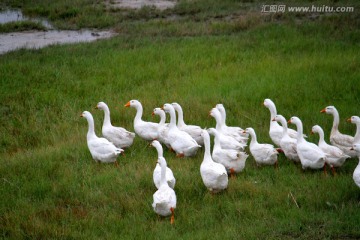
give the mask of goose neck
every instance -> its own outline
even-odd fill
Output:
[[[95,136],[96,136],[94,128],[94,120],[92,116],[87,116],[88,126],[87,139],[89,139]]]
[[[333,122],[332,131],[338,131],[339,121],[339,115],[337,111],[338,110],[334,110],[332,114],[333,116]]]
[[[170,119],[169,128],[172,128],[176,126],[176,117],[175,110],[172,108],[170,108],[169,111]]]
[[[141,105],[137,105],[135,106],[136,112],[135,120],[140,120],[142,119],[143,109]]]
[[[296,122],[295,124],[297,128],[297,141],[299,141],[303,140],[303,126],[301,122]]]
[[[166,184],[167,186],[166,175],[166,164],[164,163],[162,164],[160,164],[161,170],[161,183],[159,184],[164,185]]]
[[[106,105],[106,108],[105,106],[103,110],[104,112],[104,119],[103,126],[111,126],[110,113],[109,109]]]
[[[177,108],[176,110],[178,115],[178,119],[177,122],[178,120],[177,126],[180,127],[185,126],[185,123],[183,117],[183,112],[181,108]]]
[[[360,123],[356,123],[356,133],[354,137],[354,145],[356,143],[360,143]]]

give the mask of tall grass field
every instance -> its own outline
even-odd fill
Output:
[[[324,16],[314,20],[292,15],[264,19],[250,16],[252,20],[234,23],[225,19],[220,20],[213,16],[235,14],[225,7],[219,12],[207,7],[204,16],[189,7],[202,9],[207,1],[180,1],[181,5],[175,9],[183,18],[169,21],[163,19],[127,20],[115,26],[121,34],[110,39],[89,43],[58,45],[36,50],[23,49],[0,56],[0,124],[0,238],[5,239],[294,239],[360,239],[360,190],[353,181],[352,174],[358,163],[358,158],[348,159],[335,175],[321,171],[305,170],[280,155],[278,170],[271,167],[257,167],[252,156],[248,157],[244,171],[229,179],[228,190],[212,195],[203,184],[200,174],[200,165],[203,159],[204,149],[200,150],[194,158],[176,158],[173,152],[164,149],[164,155],[176,178],[177,207],[175,211],[175,224],[171,225],[169,218],[157,217],[152,208],[153,195],[156,190],[152,178],[157,158],[156,150],[137,136],[133,145],[118,158],[119,166],[112,164],[97,164],[92,158],[86,144],[87,121],[79,116],[85,109],[94,115],[96,134],[101,137],[103,112],[93,108],[102,100],[109,105],[113,125],[125,127],[132,132],[135,109],[123,107],[130,99],[137,99],[142,103],[144,110],[143,120],[160,121],[151,115],[152,110],[166,103],[178,102],[183,108],[185,122],[206,128],[215,127],[215,120],[209,116],[209,111],[218,103],[223,103],[227,111],[227,124],[232,126],[253,127],[260,143],[272,143],[269,135],[270,111],[262,105],[265,98],[270,98],[275,102],[278,112],[288,118],[298,116],[303,122],[308,141],[317,143],[318,136],[310,135],[311,127],[317,124],[323,127],[327,143],[333,120],[331,115],[321,114],[320,110],[329,105],[334,105],[340,113],[340,132],[355,135],[355,126],[345,120],[360,113],[360,88],[359,21],[351,15]],[[240,4],[235,1],[223,1],[229,4]],[[209,1],[210,7],[216,3]]]

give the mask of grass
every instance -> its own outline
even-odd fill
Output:
[[[139,99],[144,105],[144,119],[155,121],[150,115],[153,108],[168,102],[178,101],[183,107],[185,122],[211,128],[215,123],[208,115],[209,110],[221,101],[227,109],[229,125],[254,128],[260,142],[268,142],[269,111],[261,105],[265,98],[271,98],[276,104],[279,112],[287,118],[296,115],[302,119],[307,135],[315,123],[322,126],[328,139],[332,121],[331,117],[318,112],[327,105],[335,105],[341,114],[340,131],[353,135],[356,128],[344,120],[359,113],[359,30],[356,20],[347,15],[323,17],[315,21],[304,20],[300,24],[294,19],[255,23],[239,29],[236,22],[215,21],[208,25],[208,17],[198,16],[194,21],[188,5],[182,19],[170,22],[155,18],[144,22],[135,19],[118,25],[128,27],[127,32],[111,39],[96,42],[57,46],[36,50],[21,50],[2,55],[0,59],[1,88],[0,127],[0,236],[5,239],[70,239],[74,238],[89,239],[106,238],[143,239],[177,238],[182,239],[259,239],[263,238],[272,239],[356,239],[360,237],[359,214],[360,191],[351,178],[358,159],[348,160],[335,176],[325,175],[320,171],[303,171],[280,155],[280,166],[277,171],[270,167],[257,168],[252,157],[248,158],[245,171],[229,181],[229,188],[224,192],[213,197],[203,185],[199,172],[203,151],[190,159],[176,159],[172,153],[165,151],[165,156],[177,179],[176,192],[178,200],[174,226],[169,225],[169,220],[157,217],[151,207],[152,195],[156,190],[152,182],[152,171],[155,166],[156,152],[138,137],[124,157],[119,158],[120,168],[105,164],[97,164],[92,160],[86,144],[87,122],[79,117],[81,111],[88,110],[94,114],[96,130],[99,136],[103,113],[94,109],[97,102],[103,101],[109,104],[113,123],[133,130],[134,109],[127,109],[122,106],[130,99]],[[316,142],[317,136],[309,136],[309,141]],[[206,1],[196,1],[200,9]],[[216,8],[206,12],[212,17]],[[223,12],[233,13],[225,6]],[[295,197],[298,208],[290,195]]]

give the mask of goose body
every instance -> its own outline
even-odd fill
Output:
[[[226,125],[226,111],[224,106],[222,105],[224,104],[217,104],[215,108],[219,110],[221,117],[221,122],[223,133],[226,135],[232,136],[233,137],[240,142],[246,144],[247,140],[248,140],[247,136],[243,134],[243,129],[239,127],[231,127]]]
[[[312,133],[318,133],[319,135],[319,140],[318,145],[321,150],[325,153],[326,157],[326,162],[333,170],[334,172],[334,167],[338,167],[342,166],[347,158],[351,157],[345,154],[344,154],[342,150],[335,146],[330,145],[325,142],[324,138],[324,134],[323,129],[318,125],[316,125],[312,127]]]
[[[360,145],[358,142],[356,145],[355,143],[351,149],[354,151],[354,149],[359,159],[359,162],[353,173],[353,179],[355,183],[359,188],[360,186]]]
[[[251,139],[249,147],[251,153],[257,165],[272,165],[277,164],[278,151],[277,150],[273,145],[269,144],[262,144],[258,143],[257,139],[256,134],[253,128],[246,128],[244,131],[250,135]]]
[[[151,141],[158,138],[158,130],[159,124],[157,123],[150,122],[144,121],[142,120],[143,108],[141,104],[138,100],[131,100],[124,106],[127,107],[132,107],[136,109],[136,115],[134,119],[134,127],[135,133],[143,139],[147,141]]]
[[[204,144],[205,148],[204,157],[200,167],[200,173],[204,184],[212,193],[216,193],[221,191],[227,188],[228,184],[228,177],[227,172],[224,166],[225,165],[219,164],[221,163],[214,162],[211,156],[210,143],[210,138],[209,133],[205,130],[203,130],[201,134],[204,140]]]
[[[296,139],[289,136],[288,133],[287,121],[286,120],[282,115],[276,115],[273,120],[281,123],[283,130],[282,136],[280,142],[280,146],[284,153],[287,158],[295,162],[300,162],[299,155],[298,157],[297,150],[297,141]]]
[[[168,186],[166,179],[166,161],[163,157],[159,157],[158,160],[159,165],[160,163],[161,169],[161,181],[160,186],[157,191],[153,194],[153,201],[152,206],[155,212],[156,213],[161,216],[165,217],[171,215],[172,215],[171,219],[171,223],[175,222],[174,221],[174,210],[176,207],[177,200],[175,192],[172,188]]]
[[[166,113],[160,108],[155,108],[152,114],[160,116],[160,120],[158,128],[158,140],[164,144],[169,148],[170,148],[170,145],[168,137],[169,128],[168,124],[165,123],[166,117]]]
[[[183,117],[183,111],[181,106],[177,103],[172,103],[172,105],[177,113],[178,115],[178,117],[177,126],[179,130],[187,132],[199,145],[204,145],[203,140],[201,136],[202,128],[198,126],[194,125],[188,125],[184,122]]]
[[[238,141],[238,140],[231,136],[224,134],[223,131],[221,124],[221,115],[218,109],[217,108],[213,108],[210,112],[209,115],[213,117],[216,121],[216,131],[219,133],[214,137],[217,138],[219,140],[221,148],[226,149],[244,150],[246,146],[246,144]],[[241,137],[243,138],[241,139],[247,139],[245,138]]]
[[[113,143],[116,147],[121,148],[127,148],[131,146],[135,137],[135,133],[128,131],[124,128],[120,127],[116,127],[111,124],[110,115],[110,111],[106,103],[102,102],[99,102],[96,107],[96,108],[104,111],[104,119],[102,129],[102,135],[108,140]]]
[[[210,134],[215,136],[213,151],[212,152],[212,157],[215,162],[220,163],[225,166],[226,169],[228,173],[236,173],[240,172],[244,169],[246,161],[248,155],[244,152],[232,149],[225,149],[221,148],[220,142],[218,137],[216,137],[219,133],[213,128],[211,128],[207,130]]]
[[[282,137],[283,131],[283,127],[280,126],[277,121],[272,121],[277,114],[276,106],[275,105],[273,101],[269,99],[265,99],[263,104],[264,104],[265,107],[269,109],[271,115],[270,118],[270,124],[269,135],[275,145],[280,146],[280,141]],[[291,129],[288,129],[288,134],[291,138],[295,138],[296,139],[297,134],[295,130]]]
[[[156,166],[153,172],[153,182],[158,190],[161,184],[161,167],[159,163],[157,162]],[[166,167],[166,179],[168,186],[174,189],[176,181],[176,180],[171,169],[168,167]],[[158,158],[163,157],[163,149],[159,141],[155,140],[151,143],[152,146],[156,148],[158,154]]]
[[[350,149],[353,145],[354,141],[354,137],[350,136],[351,135],[342,134],[339,130],[339,120],[340,120],[338,111],[337,110],[334,106],[328,106],[320,111],[322,113],[331,114],[333,117],[333,124],[330,135],[330,144],[339,148],[346,154],[352,157],[356,157],[356,153],[355,152],[350,150]]]
[[[186,156],[184,157],[189,157],[194,156],[199,148],[201,147],[187,132],[179,130],[177,126],[176,125],[176,115],[175,110],[171,104],[165,103],[167,104],[164,104],[163,108],[165,112],[169,113],[170,117],[170,119],[168,137],[171,148],[177,153],[177,156],[181,157]]]
[[[324,167],[326,158],[325,154],[316,144],[309,142],[306,141],[303,136],[303,126],[301,120],[297,117],[293,117],[287,122],[290,123],[295,124],[297,127],[297,152],[303,169],[309,168],[314,169],[319,169]]]
[[[93,159],[97,162],[101,162],[110,163],[114,162],[117,163],[116,160],[119,155],[123,152],[123,149],[118,148],[112,143],[105,138],[100,138],[96,136],[94,129],[94,121],[92,116],[90,112],[86,111],[84,111],[81,115],[81,117],[85,117],[86,118],[88,122],[87,143],[88,147]]]

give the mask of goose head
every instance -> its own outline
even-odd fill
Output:
[[[216,104],[215,108],[219,110],[221,113],[221,111],[225,111],[225,109],[223,105],[224,104]]]
[[[210,135],[211,135],[215,136],[217,133],[216,129],[214,128],[211,128],[207,129],[207,130]]]
[[[137,100],[131,100],[124,105],[126,107],[136,107],[142,104]]]
[[[153,140],[150,145],[153,147],[157,148],[158,147],[162,147],[159,141],[155,140]]]
[[[174,107],[170,104],[169,103],[165,103],[162,108],[166,113],[170,113],[171,111],[175,111]]]
[[[82,117],[83,117],[87,119],[91,119],[92,118],[92,114],[90,112],[86,111],[85,111],[79,116]]]
[[[281,115],[277,115],[271,120],[273,121],[282,122],[280,123],[285,122],[286,124],[286,119]]]
[[[250,128],[246,128],[243,132],[243,133],[247,133],[251,136],[255,136],[255,130],[253,128],[249,127]]]
[[[209,113],[209,116],[211,116],[215,118],[216,119],[220,117],[220,111],[216,108],[212,108]]]
[[[288,121],[289,124],[295,124],[295,125],[299,123],[302,123],[300,119],[298,117],[294,116],[295,117],[291,117]]]
[[[152,115],[161,115],[165,112],[160,108],[154,108],[153,113],[152,111]]]
[[[268,98],[264,100],[263,105],[266,107],[270,109],[270,108],[275,109],[276,109],[275,106],[274,102],[270,99],[269,100]]]
[[[176,111],[182,111],[182,107],[180,106],[181,105],[175,102],[171,104]]]
[[[312,127],[311,134],[323,132],[322,128],[318,125],[315,125]]]
[[[347,119],[347,121],[351,123],[358,124],[360,123],[360,117],[358,116],[353,116]]]
[[[107,104],[103,102],[98,102],[95,108],[96,109],[104,110],[104,109],[108,108]]]
[[[328,106],[326,107],[319,112],[321,113],[332,114],[337,111],[335,107],[333,106]]]
[[[356,144],[354,144],[350,150],[355,150],[356,152],[360,153],[360,144],[358,143]]]

